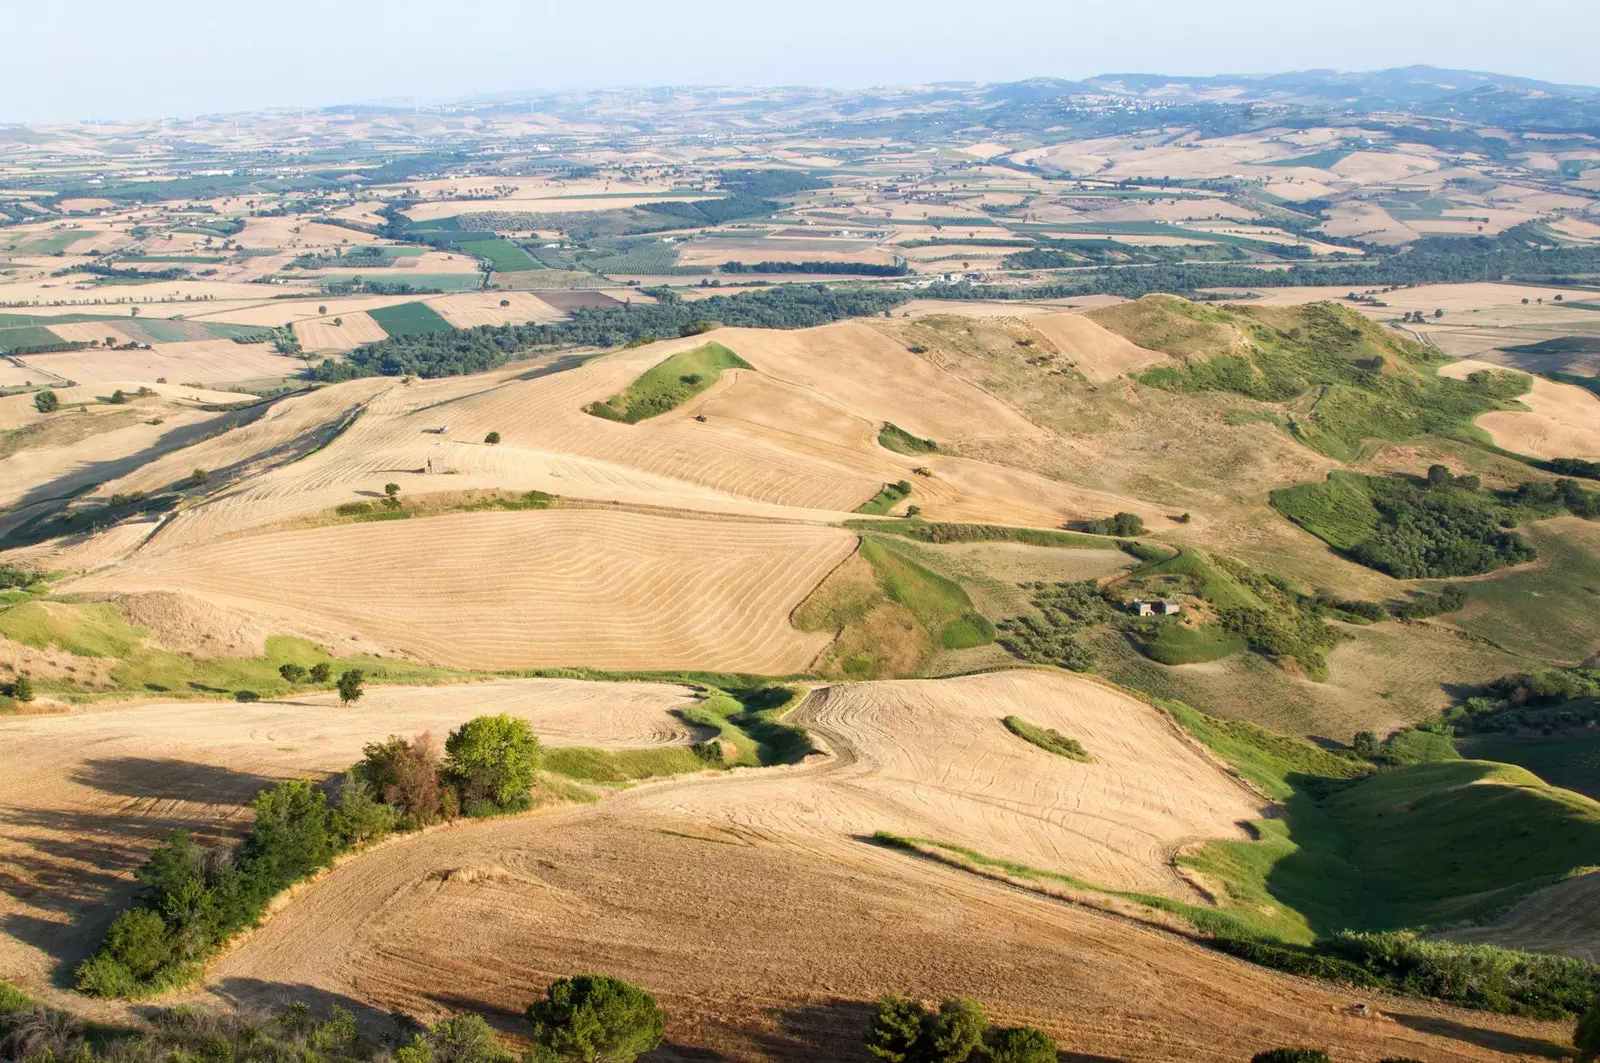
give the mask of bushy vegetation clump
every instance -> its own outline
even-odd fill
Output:
[[[1005,727],[1015,735],[1048,752],[1082,762],[1090,762],[1091,758],[1081,743],[1075,739],[1068,737],[1053,729],[1036,726],[1015,715],[1007,715],[1002,721]]]
[[[1130,537],[1143,534],[1146,530],[1143,521],[1138,515],[1126,512],[1119,512],[1110,517],[1088,522],[1083,529],[1090,534],[1119,537]]]
[[[1031,602],[1039,615],[1026,614],[1001,621],[997,626],[997,641],[1015,656],[1032,663],[1052,665],[1074,671],[1089,671],[1097,660],[1094,651],[1078,637],[1086,628],[1112,619],[1115,614],[1092,580],[1025,584],[1032,592]]]
[[[662,1040],[665,1016],[652,995],[622,980],[602,975],[583,975],[558,980],[548,988],[545,998],[530,1005],[525,1013],[532,1026],[533,1048],[525,1063],[559,1063],[563,1061],[582,1061],[586,1063],[632,1063],[639,1055],[657,1048]]]
[[[237,848],[207,848],[179,828],[135,872],[143,888],[137,904],[117,917],[97,952],[77,968],[79,991],[102,997],[138,997],[185,985],[198,975],[201,963],[234,934],[259,922],[271,900],[282,890],[328,866],[337,855],[400,829],[413,829],[459,813],[483,815],[526,809],[539,761],[539,743],[524,720],[503,715],[473,719],[451,734],[442,759],[428,734],[409,741],[396,736],[366,747],[364,760],[347,774],[332,805],[326,792],[307,781],[286,781],[261,791],[255,798],[253,826]]]
[[[887,993],[878,1000],[866,1038],[866,1049],[873,1058],[891,1063],[1052,1063],[1057,1057],[1057,1045],[1046,1033],[1033,1027],[993,1029],[980,1004],[966,997],[947,998],[931,1013],[921,1002]]]
[[[1532,560],[1538,555],[1512,529],[1520,518],[1554,515],[1566,497],[1561,487],[1525,484],[1504,500],[1458,478],[1417,483],[1398,477],[1376,477],[1335,470],[1324,483],[1304,484],[1271,492],[1271,502],[1283,515],[1357,562],[1401,579],[1442,578],[1479,574]],[[1594,494],[1563,480],[1580,510],[1588,511]]]
[[[880,445],[894,452],[909,456],[917,456],[938,451],[938,445],[934,440],[918,437],[891,423],[885,423],[877,436]]]
[[[910,481],[902,480],[894,483],[886,483],[872,498],[857,508],[855,512],[863,514],[878,516],[886,514],[897,505],[909,497],[913,489]]]

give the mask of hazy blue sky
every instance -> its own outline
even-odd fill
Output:
[[[1357,70],[1425,63],[1589,84],[1600,82],[1600,0],[1390,0],[1382,5],[1295,0],[791,0],[489,0],[277,0],[244,4],[238,0],[0,0],[0,23],[7,37],[5,89],[0,94],[0,122],[167,116],[405,97],[440,100],[501,91],[677,84],[797,84],[855,87],[941,80],[998,80],[1132,71],[1198,74],[1277,71],[1317,67]]]

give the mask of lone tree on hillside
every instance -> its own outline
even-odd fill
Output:
[[[210,475],[209,471],[203,468],[196,467],[192,472],[189,478],[189,482],[191,486],[203,486],[209,481]]]
[[[31,679],[26,673],[18,673],[11,684],[12,696],[15,700],[21,703],[27,703],[34,700],[34,691]]]
[[[502,308],[507,308],[511,305],[509,299],[501,299],[498,305]]]
[[[59,398],[54,390],[46,388],[35,394],[33,402],[38,412],[46,414],[54,412],[59,408]]]
[[[497,445],[501,440],[501,434],[497,431],[490,431],[486,436],[484,442],[490,445]]]
[[[342,672],[337,683],[337,688],[342,705],[348,705],[360,699],[364,693],[362,685],[364,680],[364,673],[358,669],[352,669]]]
[[[327,307],[324,305],[319,305],[318,310],[319,317],[327,314]]]
[[[661,1045],[665,1017],[652,995],[622,980],[600,975],[582,975],[557,981],[550,986],[545,999],[529,1005],[526,1014],[532,1025],[535,1048],[529,1059],[538,1063],[561,1061],[584,1061],[588,1063],[631,1063],[639,1055]]]
[[[401,505],[398,495],[401,489],[399,484],[391,482],[385,484],[384,489],[385,495],[384,504],[391,508],[397,508]]]
[[[481,716],[468,721],[447,737],[445,773],[457,787],[464,807],[487,801],[501,808],[513,808],[525,803],[535,780],[541,757],[540,743],[525,720],[502,714],[495,716]]]

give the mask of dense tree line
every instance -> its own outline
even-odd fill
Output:
[[[194,979],[202,961],[236,933],[257,923],[276,894],[332,863],[335,856],[399,829],[414,829],[457,815],[483,816],[528,808],[540,760],[540,744],[524,720],[503,715],[471,719],[449,736],[442,755],[427,733],[409,741],[396,736],[366,747],[364,761],[347,773],[333,806],[327,793],[308,781],[285,781],[260,792],[255,799],[253,826],[237,848],[206,848],[180,827],[135,872],[142,887],[140,899],[113,922],[97,952],[77,968],[77,988],[94,996],[123,997],[172,988]],[[360,673],[348,673],[340,679],[340,697],[345,704],[360,697]]]
[[[904,263],[890,264],[837,261],[809,261],[797,262],[763,261],[751,264],[728,260],[719,267],[721,272],[731,274],[754,273],[781,274],[832,274],[888,277],[906,275],[909,271]]]
[[[1508,278],[1529,280],[1581,276],[1600,272],[1600,245],[1553,247],[1526,232],[1494,239],[1478,237],[1420,241],[1408,251],[1393,255],[1373,255],[1374,260],[1336,264],[1298,264],[1282,269],[1263,269],[1240,264],[1167,264],[1144,266],[1115,266],[1077,272],[1048,283],[1023,287],[965,284],[936,286],[928,293],[935,298],[996,299],[1027,299],[1079,297],[1094,294],[1110,294],[1133,298],[1156,292],[1183,294],[1214,287],[1256,288],[1301,286],[1386,287]]]
[[[640,203],[636,209],[680,220],[692,226],[714,225],[737,219],[770,214],[782,208],[778,202],[749,195],[737,194],[728,197],[691,201],[665,201]]]
[[[830,187],[828,182],[809,173],[799,171],[776,169],[732,169],[719,171],[716,176],[720,187],[736,195],[751,197],[785,197],[794,195],[802,191],[821,189]]]
[[[339,362],[325,361],[310,371],[314,380],[335,381],[373,375],[437,377],[484,371],[524,356],[534,348],[563,345],[606,346],[675,337],[697,321],[714,320],[730,326],[787,329],[812,327],[844,319],[884,313],[910,298],[907,292],[863,289],[835,289],[809,284],[784,286],[686,302],[671,292],[656,289],[657,304],[626,307],[580,308],[562,323],[488,326],[394,338],[359,348]]]

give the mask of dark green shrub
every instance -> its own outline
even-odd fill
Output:
[[[236,701],[242,703],[249,703],[259,701],[259,694],[253,690],[242,690],[236,691],[234,695]]]
[[[1090,533],[1109,536],[1128,537],[1143,534],[1145,529],[1142,519],[1134,513],[1119,512],[1111,517],[1089,522],[1084,530]]]
[[[924,1024],[929,1017],[920,1003],[892,994],[886,994],[878,1000],[866,1038],[866,1048],[871,1055],[888,1063],[919,1063],[919,1052],[924,1034]]]
[[[1058,1057],[1058,1047],[1052,1038],[1043,1031],[1032,1027],[1020,1027],[1001,1030],[995,1033],[990,1042],[985,1057],[986,1063],[1055,1063]]]
[[[59,398],[54,390],[47,388],[35,393],[33,401],[37,411],[44,414],[55,412],[59,407]]]
[[[485,436],[484,443],[491,445],[498,445],[501,441],[501,434],[497,431],[491,431]]]
[[[544,1000],[535,1002],[526,1009],[536,1047],[530,1059],[538,1061],[584,1061],[588,1063],[630,1063],[639,1055],[660,1046],[664,1028],[664,1014],[650,994],[619,979],[598,975],[583,975],[559,980],[550,986]]]
[[[294,663],[285,663],[279,667],[279,674],[286,682],[297,685],[305,681],[308,671],[303,667]]]
[[[1278,1048],[1253,1055],[1251,1063],[1331,1063],[1330,1057],[1321,1051],[1304,1048]]]
[[[32,680],[26,673],[17,673],[11,684],[11,695],[17,702],[24,703],[33,702],[35,695]]]
[[[1580,1063],[1593,1063],[1600,1058],[1600,994],[1597,994],[1587,1010],[1578,1022],[1574,1036],[1574,1044],[1578,1051]]]
[[[349,669],[340,674],[337,684],[341,704],[348,705],[360,699],[363,695],[364,672],[358,669]]]
[[[307,676],[310,682],[320,684],[328,682],[331,677],[331,664],[327,662],[319,662],[309,669]]]

